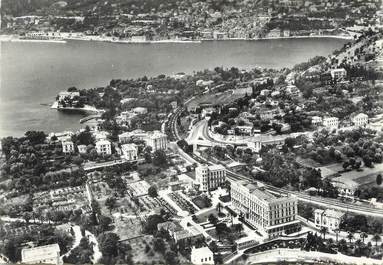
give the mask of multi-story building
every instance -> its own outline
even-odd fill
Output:
[[[330,70],[330,73],[333,80],[342,80],[346,77],[347,73],[347,71],[343,68],[337,68],[339,69],[334,69]]]
[[[322,227],[326,227],[329,231],[333,231],[338,229],[344,215],[344,213],[340,212],[330,209],[325,210],[319,209],[314,210],[315,225],[320,228]]]
[[[337,129],[339,125],[339,119],[336,117],[325,117],[322,122],[324,127],[328,129]]]
[[[167,135],[159,131],[153,131],[152,133],[148,133],[148,134],[145,139],[146,145],[151,147],[153,152],[159,150],[166,150],[167,148],[168,141],[167,140]]]
[[[354,126],[358,127],[362,127],[366,125],[367,123],[368,125],[368,115],[367,115],[363,113],[360,113],[351,118],[352,123],[353,121]]]
[[[144,141],[148,134],[144,131],[140,129],[136,129],[136,130],[128,132],[125,132],[119,135],[119,142],[122,144],[128,143],[132,140],[142,140]]]
[[[300,221],[296,219],[297,213],[297,198],[292,196],[285,197],[281,196],[279,197],[272,194],[267,191],[262,187],[255,184],[242,181],[243,182],[231,182],[231,191],[232,203],[239,215],[244,218],[244,220],[254,227],[265,236],[272,238],[285,234],[289,234],[300,230]]]
[[[218,188],[221,184],[225,182],[226,176],[226,170],[224,166],[220,165],[214,165],[210,166],[206,165],[200,165],[195,169],[196,177],[196,181],[200,186],[200,190],[205,191],[213,190],[214,189]]]
[[[73,153],[74,151],[74,145],[72,141],[63,141],[62,144],[62,149],[63,153]]]
[[[313,116],[311,121],[312,125],[317,126],[318,126],[322,125],[322,121],[323,122],[321,117],[317,116]]]
[[[26,248],[22,249],[21,254],[22,263],[27,264],[62,264],[60,257],[60,248],[58,244],[50,244],[52,245],[48,245],[30,248]]]
[[[122,156],[125,159],[129,161],[137,160],[137,152],[138,154],[137,146],[134,144],[125,144],[121,146]]]
[[[96,143],[96,150],[98,154],[105,155],[110,155],[112,153],[111,148],[111,143],[107,140],[101,140],[97,142]]]

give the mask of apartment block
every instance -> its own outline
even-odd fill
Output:
[[[213,190],[214,189],[218,188],[221,184],[225,182],[226,176],[226,170],[224,166],[220,165],[210,165],[212,166],[204,165],[200,165],[195,169],[196,177],[196,181],[200,186],[200,190],[205,191]]]
[[[262,234],[270,238],[274,238],[286,234],[290,234],[300,230],[300,221],[296,219],[297,213],[297,198],[292,196],[285,197],[272,194],[259,185],[243,181],[235,182],[231,182],[231,188],[232,204],[241,217],[250,225],[257,229]]]

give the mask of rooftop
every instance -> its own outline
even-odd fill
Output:
[[[30,248],[26,248],[22,249],[21,256],[22,254],[22,262],[25,263],[29,263],[34,262],[39,260],[54,259],[59,257],[60,249],[58,244],[50,244],[52,245],[48,245]]]
[[[224,166],[219,164],[214,164],[216,165],[212,165],[208,166],[209,170],[213,171],[216,170],[225,170],[225,167]]]
[[[121,146],[122,150],[127,151],[132,150],[136,150],[136,145],[134,144],[125,144]]]
[[[191,255],[197,257],[202,256],[200,257],[204,257],[208,254],[213,254],[211,250],[207,247],[195,248],[193,247],[191,251]]]
[[[100,140],[96,142],[96,145],[100,145],[109,144],[111,143],[107,140]]]
[[[334,209],[328,209],[324,210],[320,209],[317,209],[313,212],[317,213],[322,214],[325,216],[334,218],[338,218],[338,219],[342,217],[344,214],[343,212],[332,210]]]
[[[258,199],[271,202],[272,201],[276,199],[278,198],[272,194],[268,192],[262,188],[255,186],[255,188],[254,189],[254,185],[251,184],[250,189],[249,187],[250,191],[251,194],[256,196]]]

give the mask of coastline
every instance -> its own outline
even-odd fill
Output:
[[[253,38],[252,39],[246,38],[234,38],[212,39],[186,40],[173,39],[165,40],[136,41],[128,40],[115,40],[108,37],[93,36],[71,37],[65,37],[61,40],[48,40],[26,39],[20,39],[20,36],[14,35],[0,35],[0,42],[24,42],[47,43],[61,43],[65,44],[68,40],[79,41],[89,41],[106,42],[120,44],[170,44],[168,43],[177,44],[200,44],[207,41],[260,41],[267,40],[290,39],[297,39],[324,38],[328,38],[348,40],[352,40],[354,38],[352,36],[338,35],[319,35],[297,36],[275,37]]]
[[[64,44],[68,42],[64,39],[60,40],[53,40],[55,39],[49,40],[30,39],[20,39],[20,36],[12,35],[1,35],[0,33],[0,42],[25,42],[44,43],[62,43]]]
[[[101,110],[89,105],[85,105],[83,108],[67,107],[59,107],[57,101],[54,101],[50,108],[53,109],[55,109],[59,111],[70,112],[78,112],[88,114],[92,114],[96,115],[101,114],[105,111],[103,110]]]

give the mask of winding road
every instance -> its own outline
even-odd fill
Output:
[[[336,199],[315,196],[311,196],[305,193],[296,191],[292,191],[281,188],[278,188],[262,182],[259,182],[264,185],[266,189],[275,194],[288,195],[292,195],[297,197],[299,201],[306,202],[320,206],[324,206],[327,208],[371,216],[379,217],[383,217],[383,209],[376,208],[366,205],[359,205],[340,201]],[[227,145],[232,144],[221,141],[217,141],[210,136],[209,133],[207,121],[201,121],[195,125],[189,135],[188,140],[197,142],[196,140],[205,142],[209,142],[213,145]],[[249,177],[234,172],[227,168],[226,167],[227,174],[227,178],[232,181],[246,180],[255,181]],[[176,111],[175,113],[171,118],[174,122],[171,123],[172,128],[171,129],[173,135],[176,140],[181,140],[178,135],[176,121],[181,113],[181,111]],[[199,153],[194,152],[193,157],[196,161],[205,161],[208,163],[214,163],[214,161],[208,161],[197,154]]]

